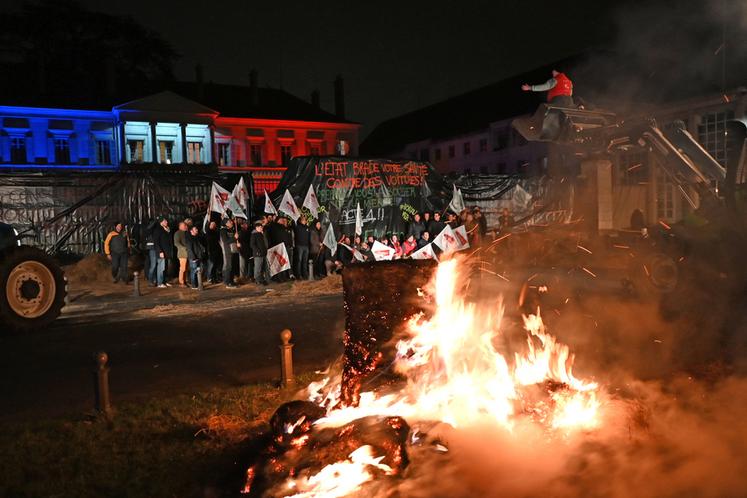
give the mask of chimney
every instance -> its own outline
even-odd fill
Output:
[[[344,92],[344,81],[341,75],[338,75],[334,82],[334,93],[335,109],[335,113],[338,117],[343,118],[345,117]]]
[[[257,70],[254,68],[252,68],[249,73],[250,79],[250,102],[252,106],[258,106],[259,104],[258,74]]]
[[[204,86],[203,69],[202,65],[198,63],[195,67],[195,77],[197,89],[197,100],[199,101],[203,100],[204,96]]]
[[[311,96],[311,103],[314,107],[319,108],[320,108],[320,93],[318,89],[316,89],[312,91]]]
[[[114,59],[108,56],[105,60],[105,92],[106,96],[111,97],[115,97],[117,92],[117,82],[116,63]]]

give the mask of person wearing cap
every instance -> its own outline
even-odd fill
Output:
[[[528,84],[524,84],[520,87],[523,91],[542,92],[547,92],[547,102],[561,107],[573,107],[573,83],[565,74],[553,68],[552,73],[552,77],[542,84],[532,85]]]
[[[111,263],[111,269],[114,284],[120,281],[127,283],[128,279],[128,254],[130,245],[130,241],[122,223],[117,222],[111,232],[107,235],[104,245],[104,250],[107,257]]]

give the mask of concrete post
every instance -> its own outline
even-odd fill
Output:
[[[139,297],[142,295],[140,289],[140,285],[139,272],[134,272],[133,277],[133,296],[135,297]]]
[[[202,291],[204,290],[203,279],[202,268],[201,265],[198,269],[197,274],[197,281],[198,291]]]
[[[95,403],[96,410],[99,414],[103,414],[107,418],[111,418],[112,412],[109,387],[108,375],[109,371],[108,362],[108,355],[104,352],[99,352],[94,355],[96,366],[94,373]]]
[[[284,329],[280,334],[282,344],[280,345],[281,357],[281,387],[286,388],[293,387],[295,380],[293,374],[293,367],[292,354],[293,344],[289,342],[292,336],[290,329]]]
[[[312,260],[311,259],[308,263],[308,280],[313,281],[314,279],[314,261]]]

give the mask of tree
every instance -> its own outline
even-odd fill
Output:
[[[71,98],[89,96],[113,97],[125,88],[134,91],[148,81],[173,79],[173,65],[178,55],[171,45],[157,33],[146,28],[130,17],[120,17],[88,10],[73,0],[42,0],[23,4],[19,9],[0,16],[0,45],[6,49],[0,53],[0,66],[6,76],[4,84],[7,93],[24,95],[32,92]]]

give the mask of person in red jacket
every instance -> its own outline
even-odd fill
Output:
[[[556,70],[552,70],[552,77],[544,83],[536,85],[523,84],[521,87],[523,91],[543,92],[547,91],[547,99],[548,103],[562,107],[573,107],[574,103],[572,98],[573,92],[573,83],[565,74]]]

